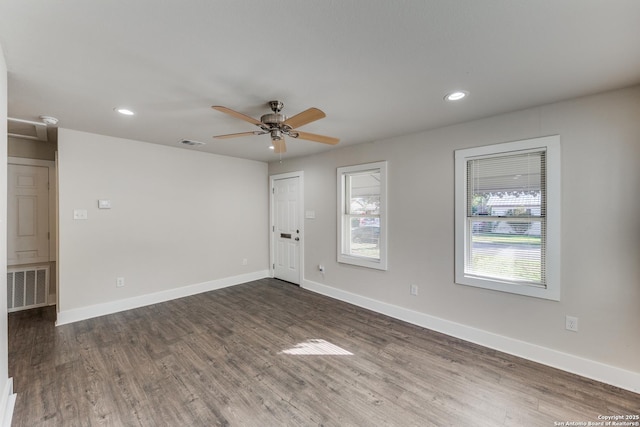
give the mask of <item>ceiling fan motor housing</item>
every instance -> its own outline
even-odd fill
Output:
[[[269,105],[273,112],[261,116],[260,121],[264,124],[263,129],[269,131],[272,141],[281,141],[283,134],[288,134],[287,132],[291,128],[283,123],[288,119],[285,115],[280,113],[284,105],[281,101],[270,101]]]
[[[287,116],[283,114],[279,113],[270,113],[268,114],[262,115],[260,121],[265,124],[269,127],[273,127],[273,126],[277,127],[286,120],[287,120]]]

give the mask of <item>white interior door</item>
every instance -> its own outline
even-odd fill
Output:
[[[7,256],[7,265],[13,265],[44,262],[49,262],[49,171],[48,167],[13,164],[8,164],[8,171]]]
[[[300,284],[301,269],[300,265],[301,255],[301,242],[302,236],[300,224],[301,192],[301,180],[299,176],[272,180],[273,220],[272,230],[273,236],[273,261],[274,277],[296,284]]]

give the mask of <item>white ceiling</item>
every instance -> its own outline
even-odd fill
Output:
[[[267,135],[224,140],[212,140],[211,135],[257,130],[252,125],[211,109],[210,105],[223,105],[257,118],[269,111],[266,102],[275,99],[285,102],[284,113],[291,116],[312,106],[322,109],[328,116],[300,129],[341,138],[340,146],[377,140],[640,83],[640,0],[412,0],[334,0],[312,1],[288,0],[189,1],[127,0],[1,0],[0,5],[0,37],[9,70],[9,117],[32,120],[46,114],[59,118],[61,127],[173,146],[181,137],[208,143],[202,148],[186,148],[263,161],[277,160],[279,156],[266,148],[271,144]],[[333,148],[323,144],[289,138],[286,158]],[[452,89],[467,89],[471,96],[456,104],[443,101],[443,96]],[[138,113],[132,117],[119,116],[112,109],[117,106],[127,106]]]

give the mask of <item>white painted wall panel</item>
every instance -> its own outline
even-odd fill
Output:
[[[59,144],[60,287],[59,308],[61,312],[145,295],[268,269],[268,188],[267,165],[263,163],[64,129],[59,129]],[[73,220],[73,209],[87,209],[88,220]],[[111,200],[112,209],[98,209],[98,199]],[[116,277],[124,277],[126,286],[116,288]],[[248,265],[242,265],[243,258],[248,260]]]
[[[640,185],[640,86],[629,88],[479,120],[411,135],[349,147],[308,157],[269,163],[270,175],[300,170],[305,174],[305,209],[315,210],[315,219],[305,222],[305,279],[356,295],[554,350],[640,374],[640,309],[640,230],[638,189]],[[562,301],[557,302],[458,285],[454,281],[454,150],[555,134],[560,134],[562,153]],[[380,271],[337,264],[335,251],[336,207],[335,173],[336,167],[388,160],[389,216],[389,271]],[[577,333],[564,330],[566,314],[580,318],[580,329]],[[410,284],[419,285],[419,296],[410,296]],[[317,264],[325,265],[324,274],[318,271]]]

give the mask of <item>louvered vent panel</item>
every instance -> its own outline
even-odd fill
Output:
[[[36,285],[35,281],[36,273],[35,271],[26,271],[25,288],[25,297],[24,306],[31,306],[35,304],[36,292]]]
[[[37,266],[31,267],[9,269],[7,276],[7,304],[9,312],[22,310],[47,305],[49,282],[49,266]]]
[[[15,275],[14,273],[7,273],[7,306],[10,311],[13,307],[13,298],[14,300],[13,294],[14,296],[13,288],[14,290],[13,282]]]
[[[14,301],[13,306],[14,308],[19,307],[24,307],[25,305],[24,297],[25,279],[25,271],[20,271],[16,273],[14,283]]]
[[[48,270],[38,270],[36,273],[37,277],[36,278],[36,293],[39,297],[36,303],[39,304],[46,304],[48,297]]]

